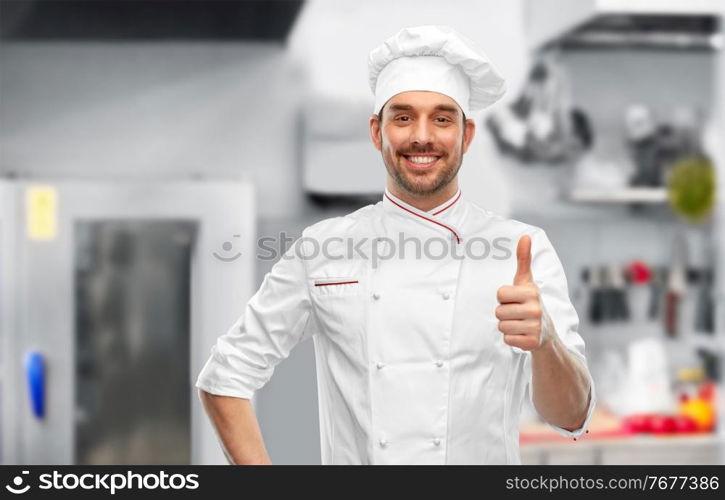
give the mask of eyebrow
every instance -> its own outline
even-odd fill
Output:
[[[450,112],[456,114],[458,113],[459,109],[457,106],[447,105],[443,104],[442,105],[438,105],[435,109],[437,110]]]
[[[388,109],[393,112],[398,111],[408,111],[413,109],[412,105],[404,104],[391,104]],[[456,114],[458,111],[458,107],[446,104],[440,104],[433,109],[440,111],[450,112]]]

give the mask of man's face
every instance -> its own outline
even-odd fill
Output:
[[[411,91],[397,94],[384,105],[382,116],[373,115],[370,120],[371,138],[376,148],[380,150],[387,170],[398,186],[412,195],[423,196],[435,193],[450,183],[458,173],[465,153],[474,135],[475,125],[472,119],[464,121],[463,112],[453,99],[440,93],[424,91]]]

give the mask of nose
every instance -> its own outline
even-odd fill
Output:
[[[418,145],[425,145],[431,143],[433,138],[433,131],[431,125],[428,120],[417,120],[411,130],[411,143]]]

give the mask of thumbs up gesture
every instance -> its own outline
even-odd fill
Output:
[[[540,348],[549,340],[550,334],[553,330],[550,320],[543,307],[538,288],[534,280],[531,268],[531,238],[525,235],[520,238],[517,247],[517,268],[513,281],[513,285],[502,285],[497,292],[497,299],[499,303],[495,311],[496,316],[499,320],[498,328],[504,334],[504,343],[528,351],[533,351]]]

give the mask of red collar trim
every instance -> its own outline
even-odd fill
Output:
[[[451,201],[448,205],[437,211],[432,214],[433,215],[437,215],[443,212],[452,206],[461,198],[462,193],[459,189],[458,197],[457,195],[454,200]]]
[[[410,213],[427,221],[431,222],[440,226],[448,230],[455,236],[457,243],[461,242],[460,236],[458,234],[454,229],[440,222],[424,216],[405,207],[394,200],[386,193],[383,195],[391,202],[400,208]],[[460,197],[460,192],[459,196],[448,205],[434,214],[435,215],[449,208],[455,203],[457,202]]]

